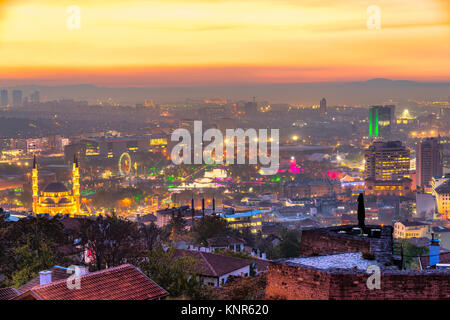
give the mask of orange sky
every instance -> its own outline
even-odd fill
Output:
[[[0,83],[21,84],[30,83],[51,84],[89,83],[112,86],[157,86],[214,84],[364,80],[376,77],[430,81],[450,81],[450,1],[446,0],[193,0],[76,0],[18,0],[10,1],[0,0],[0,79],[12,79]],[[67,6],[77,4],[81,9],[81,30],[66,29]],[[381,30],[369,30],[366,25],[368,5],[377,4],[381,10]]]

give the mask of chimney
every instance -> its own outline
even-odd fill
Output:
[[[439,262],[440,242],[440,240],[439,239],[435,239],[435,233],[432,233],[432,238],[430,241],[430,246],[429,250],[430,256],[430,264],[429,262],[430,267],[435,266],[440,263]]]
[[[75,265],[74,267],[75,269],[74,268],[75,273],[77,270],[76,268],[78,268],[79,273],[78,277],[79,276],[85,275],[89,273],[89,270],[87,266],[79,265]]]
[[[192,220],[194,220],[195,212],[194,201],[194,197],[192,197],[191,202],[191,206]]]
[[[40,285],[44,285],[52,282],[52,271],[48,270],[43,271],[39,272],[40,280]]]

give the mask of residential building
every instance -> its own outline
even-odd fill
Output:
[[[431,238],[431,226],[427,224],[421,222],[403,221],[405,222],[397,221],[394,225],[394,230],[393,237],[396,239],[401,239],[420,238],[424,237]]]
[[[239,212],[232,214],[222,214],[221,216],[227,221],[231,228],[241,230],[246,228],[250,228],[251,232],[256,234],[262,230],[263,211],[259,210],[253,210],[246,212]]]
[[[205,252],[199,251],[176,249],[175,258],[180,257],[191,257],[197,261],[197,268],[199,277],[201,278],[204,284],[219,287],[225,284],[230,276],[242,276],[240,277],[250,276],[250,267],[254,262],[250,260]]]
[[[450,216],[450,178],[443,183],[438,186],[435,190],[436,197],[437,209],[438,213],[443,216],[444,219],[448,219]]]
[[[7,298],[15,300],[149,300],[160,299],[168,295],[168,292],[153,281],[135,267],[129,264],[126,264],[95,272],[89,273],[86,268],[82,267],[80,275],[73,279],[68,277],[74,276],[75,270],[57,266],[45,271],[40,272],[39,276],[33,279],[16,291],[14,295],[11,289],[7,293]],[[75,289],[76,281],[79,281],[79,288]],[[70,288],[73,284],[74,288]]]
[[[442,148],[437,138],[427,138],[417,144],[417,149],[416,153],[417,157],[416,163],[417,173],[417,186],[424,187],[430,185],[433,177],[442,176],[443,172],[442,155]]]
[[[236,252],[240,252],[244,251],[245,240],[241,239],[241,238],[229,236],[224,236],[226,237],[221,237],[211,238],[207,240],[209,249],[212,251],[224,249],[231,250]]]

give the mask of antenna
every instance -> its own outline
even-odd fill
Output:
[[[192,194],[191,203],[191,208],[192,220],[194,220],[195,212],[194,201],[194,197]]]
[[[202,201],[202,214],[204,218],[205,216],[205,199],[203,196]]]

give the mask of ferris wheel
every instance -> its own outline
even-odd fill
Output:
[[[130,153],[125,152],[120,156],[118,166],[120,175],[123,176],[129,176],[131,172],[132,164],[131,158],[129,154]]]

